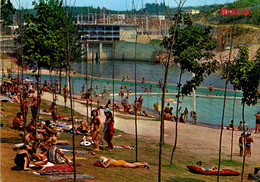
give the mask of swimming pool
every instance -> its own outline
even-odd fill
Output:
[[[208,93],[208,89],[201,88],[196,91],[196,108],[198,121],[207,123],[220,124],[222,119],[223,102],[223,98],[219,98],[206,96]],[[148,112],[153,109],[153,104],[156,102],[161,102],[161,88],[157,88],[155,83],[153,86],[152,93],[148,92],[145,93],[143,88],[141,86],[140,80],[137,87],[137,93],[144,93],[144,94],[142,94],[144,98],[144,106],[149,107]],[[112,95],[113,91],[112,84],[112,80],[103,78],[102,79],[94,78],[92,81],[94,91],[98,94],[101,94],[104,89],[109,90]],[[133,105],[134,97],[134,82],[124,82],[117,80],[115,83],[115,100],[120,101],[119,91],[121,86],[126,87],[125,91],[131,89],[133,94],[128,97],[130,101]],[[255,118],[254,114],[259,111],[259,106],[246,106],[245,111],[245,119],[251,128],[255,126]],[[226,104],[225,120],[224,123],[225,125],[229,125],[232,118],[233,108],[233,98],[228,98]],[[75,94],[81,94],[82,85],[85,84],[84,78],[80,77],[71,77],[72,83],[72,87]],[[242,118],[242,109],[241,100],[239,97],[236,101],[235,118],[235,125],[237,126]],[[192,111],[193,103],[192,96],[185,96],[184,98],[180,98],[181,103],[180,104],[183,110],[187,107],[189,111]],[[175,86],[168,86],[168,94],[166,95],[166,99],[176,99],[176,95],[177,91]],[[221,90],[215,91],[214,89],[213,94],[216,95],[224,95],[224,92]],[[42,77],[42,81],[46,80],[50,82],[50,76],[45,75]],[[171,102],[170,106],[174,108],[174,114],[176,110],[176,103]],[[62,76],[62,85],[66,84],[66,78]],[[52,81],[58,80],[58,76],[52,76]],[[233,96],[234,92],[228,92],[227,95],[229,96]],[[243,96],[240,92],[237,96]],[[107,97],[112,100],[112,96],[113,95]],[[27,76],[31,78],[31,75],[25,75],[26,78]],[[90,83],[91,79],[90,78],[88,86],[90,87]],[[152,84],[145,84],[147,87]],[[95,89],[97,85],[98,89]],[[139,98],[140,94],[138,94]]]

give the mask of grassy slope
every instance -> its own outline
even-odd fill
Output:
[[[78,171],[86,173],[95,177],[97,181],[139,181],[157,181],[158,161],[158,141],[155,141],[146,137],[139,137],[139,160],[148,162],[150,165],[150,170],[143,169],[109,168],[106,169],[93,166],[93,162],[98,160],[98,156],[102,155],[112,157],[118,159],[123,159],[133,163],[135,159],[135,150],[117,149],[113,152],[109,152],[106,150],[102,150],[94,156],[77,154],[76,157],[83,157],[87,159],[83,160],[76,160],[82,164],[82,166],[77,168]],[[216,160],[213,161],[202,153],[201,156],[195,156],[189,151],[185,151],[181,148],[177,148],[173,166],[169,166],[169,160],[172,147],[171,145],[164,145],[163,156],[163,162],[162,177],[163,181],[173,182],[178,181],[216,181],[216,176],[209,176],[199,175],[191,173],[186,169],[186,165],[189,165],[198,160],[202,160],[208,167],[216,164]],[[12,150],[13,144],[22,142],[18,136],[20,132],[12,130],[5,126],[1,130],[1,167],[2,181],[46,181],[46,178],[41,176],[37,176],[27,172],[19,171],[11,171],[10,168],[14,165],[13,161],[16,152]],[[4,103],[3,110],[8,116],[4,118],[1,118],[3,123],[10,125],[15,114],[19,108],[19,104]],[[117,130],[115,135],[123,135],[118,138],[114,138],[114,145],[122,145],[135,146],[135,140],[134,136],[126,134]],[[240,171],[240,164],[230,166],[230,162],[224,162],[222,167],[229,167],[227,168]],[[221,177],[221,181],[239,181],[239,177]],[[90,150],[93,148],[79,147],[80,136],[76,136],[76,147],[82,150]],[[64,107],[58,106],[58,110],[61,115],[69,116],[69,110],[64,111]],[[62,132],[61,139],[67,139],[71,145],[72,136]],[[50,105],[50,102],[44,101],[42,107],[48,109]],[[42,115],[46,119],[50,119],[50,116]],[[81,116],[77,113],[74,113],[82,118],[85,116]],[[30,112],[27,116],[31,117]],[[100,133],[103,137],[103,132]],[[67,156],[71,156],[71,154]]]

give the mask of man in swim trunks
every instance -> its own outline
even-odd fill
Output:
[[[251,138],[251,134],[249,131],[246,136],[246,154],[249,158],[251,155],[251,145],[254,141],[252,137]]]
[[[240,152],[240,156],[243,156],[243,150],[244,152],[243,146],[243,142],[244,134],[243,132],[239,138],[239,144]]]
[[[256,124],[255,133],[260,132],[260,112],[258,112],[255,114],[256,120]]]
[[[13,128],[16,130],[22,131],[23,130],[23,126],[21,120],[22,122],[22,113],[20,112],[18,112],[17,115],[13,120]]]
[[[121,100],[123,100],[124,92],[124,90],[122,86],[121,86],[119,95],[121,96]]]

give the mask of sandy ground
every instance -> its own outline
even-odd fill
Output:
[[[219,144],[219,140],[220,130],[201,126],[197,126],[189,124],[178,123],[178,150],[191,151],[194,155],[204,153],[206,158],[213,160],[218,158]],[[138,135],[146,136],[159,142],[160,126],[160,122],[153,119],[152,118],[138,117]],[[130,115],[126,115],[121,113],[115,112],[115,128],[129,134],[135,134],[134,116]],[[252,133],[252,136],[255,141],[252,146],[252,155],[250,158],[246,157],[246,163],[248,163],[248,168],[252,168],[256,165],[260,165],[260,134],[256,134]],[[222,151],[222,159],[229,160],[230,158],[231,134],[231,130],[224,130],[223,134]],[[175,127],[176,123],[171,121],[165,121],[165,142],[172,145],[174,142],[175,131]],[[239,156],[238,140],[241,133],[240,131],[234,131],[234,137],[233,160],[237,161],[242,162],[242,157]],[[86,115],[86,106],[76,101],[73,104],[75,110],[81,114]],[[47,100],[52,101],[52,95],[49,93],[45,93],[42,98]],[[57,105],[64,105],[63,98],[62,96],[58,96]],[[102,112],[100,118],[104,122],[105,118],[104,114]],[[66,104],[69,105],[69,102]],[[90,107],[89,112],[90,114]]]

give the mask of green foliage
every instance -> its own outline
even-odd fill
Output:
[[[75,60],[80,57],[79,53],[81,53],[81,45],[78,41],[80,37],[80,35],[77,30],[73,23],[73,19],[70,12],[67,16],[61,0],[56,0],[40,0],[40,3],[34,2],[33,3],[36,13],[35,15],[28,13],[24,16],[25,25],[20,27],[18,31],[19,35],[16,42],[23,45],[23,57],[28,66],[34,70],[42,68],[53,69],[66,66],[66,61],[65,61],[69,51],[70,51],[70,60]],[[67,46],[67,33],[66,24],[68,24],[68,34],[69,46]],[[68,47],[71,49],[68,51]]]
[[[13,16],[16,10],[15,9],[12,4],[10,0],[1,0],[1,20],[3,20],[2,23],[3,27],[6,27],[13,24]]]
[[[260,83],[260,50],[258,50],[255,60],[251,61],[249,61],[249,56],[248,47],[244,45],[240,47],[239,51],[238,56],[234,61],[235,62],[231,65],[227,65],[230,63],[226,63],[226,65],[223,72],[224,76],[224,78],[227,78],[227,74],[229,71],[229,79],[230,83],[234,86],[234,89],[241,90],[243,91],[243,94],[242,103],[246,103],[249,106],[253,104],[254,105],[257,103],[259,96],[258,88]]]
[[[176,26],[176,33],[174,39],[173,52],[174,62],[180,65],[182,72],[186,72],[187,71],[195,74],[195,76],[184,85],[181,92],[186,95],[191,93],[192,89],[200,85],[203,81],[205,76],[210,74],[216,70],[217,61],[212,61],[214,55],[212,51],[215,49],[216,45],[210,34],[211,27],[204,27],[206,28],[201,27],[193,26],[190,16],[186,14],[187,15],[180,15],[179,20],[183,20],[185,26],[180,27],[181,21]],[[162,44],[163,47],[169,49],[171,48],[171,43],[173,39],[174,25],[170,30],[171,37],[165,37]]]

